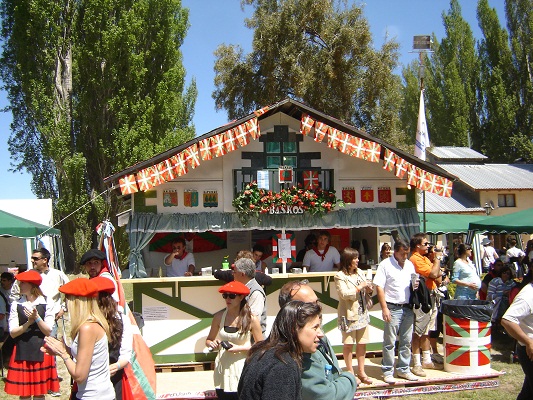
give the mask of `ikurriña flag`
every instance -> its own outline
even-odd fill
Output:
[[[130,386],[133,399],[150,400],[156,398],[156,379],[155,364],[151,353],[141,334],[134,317],[125,300],[124,290],[120,278],[121,274],[118,264],[118,258],[114,242],[113,236],[115,228],[109,221],[105,221],[96,228],[100,235],[100,249],[106,253],[109,270],[113,276],[117,284],[119,299],[119,305],[123,308],[125,316],[129,318],[133,329],[133,335],[132,356],[129,364],[124,370],[126,375],[126,379]]]

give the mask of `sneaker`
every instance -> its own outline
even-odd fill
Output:
[[[422,377],[426,377],[426,374],[424,370],[421,365],[417,365],[411,368],[412,373],[418,376]]]
[[[417,376],[410,372],[405,372],[407,373],[401,372],[397,372],[398,379],[399,378],[401,378],[410,381],[417,381],[419,380]]]
[[[425,369],[443,370],[444,368],[443,364],[439,364],[431,362],[429,363],[422,363],[422,367]]]
[[[48,393],[50,396],[55,397],[59,397],[61,396],[61,392],[60,391],[56,392],[55,392],[51,390],[49,390]]]
[[[392,376],[394,375],[385,375],[387,376],[383,376],[383,381],[388,384],[394,384],[396,383],[396,379]]]
[[[440,364],[444,364],[444,357],[440,354],[436,353],[432,353],[431,356],[432,361],[435,363]]]

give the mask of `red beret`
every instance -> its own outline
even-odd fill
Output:
[[[40,286],[42,282],[42,278],[40,273],[35,270],[31,269],[24,272],[17,274],[16,277],[17,280],[23,282],[28,282],[38,286]]]
[[[77,278],[59,287],[59,291],[67,295],[82,297],[96,297],[98,294],[98,289],[97,285],[90,280],[86,278]]]
[[[114,282],[110,279],[105,277],[99,276],[96,277],[91,279],[90,280],[94,283],[95,283],[97,287],[99,292],[106,292],[110,294],[114,293],[116,288]]]
[[[234,293],[240,295],[247,295],[250,293],[250,289],[246,286],[240,282],[236,281],[232,281],[228,283],[219,288],[218,292],[223,293]]]

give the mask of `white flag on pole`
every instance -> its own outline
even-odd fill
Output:
[[[423,90],[421,90],[420,99],[419,111],[415,144],[414,155],[420,159],[426,161],[426,147],[429,147],[429,136],[427,127],[425,114],[424,101]]]

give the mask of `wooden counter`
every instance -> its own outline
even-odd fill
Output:
[[[217,289],[224,283],[211,276],[192,276],[194,277],[130,279],[126,280],[133,285],[134,311],[142,313],[145,324],[142,330],[143,337],[150,348],[156,364],[175,364],[179,363],[212,361],[215,357],[214,353],[204,354],[205,340],[209,331],[213,314],[225,307],[225,303]],[[273,283],[265,289],[267,296],[267,335],[279,309],[278,298],[280,288],[288,281],[307,279],[315,291],[323,307],[323,328],[337,353],[342,353],[341,334],[337,327],[337,309],[338,300],[334,279],[335,272],[330,273],[272,274]],[[379,304],[375,304],[371,311],[370,342],[367,346],[367,351],[376,351],[381,350],[383,335],[383,323]]]

